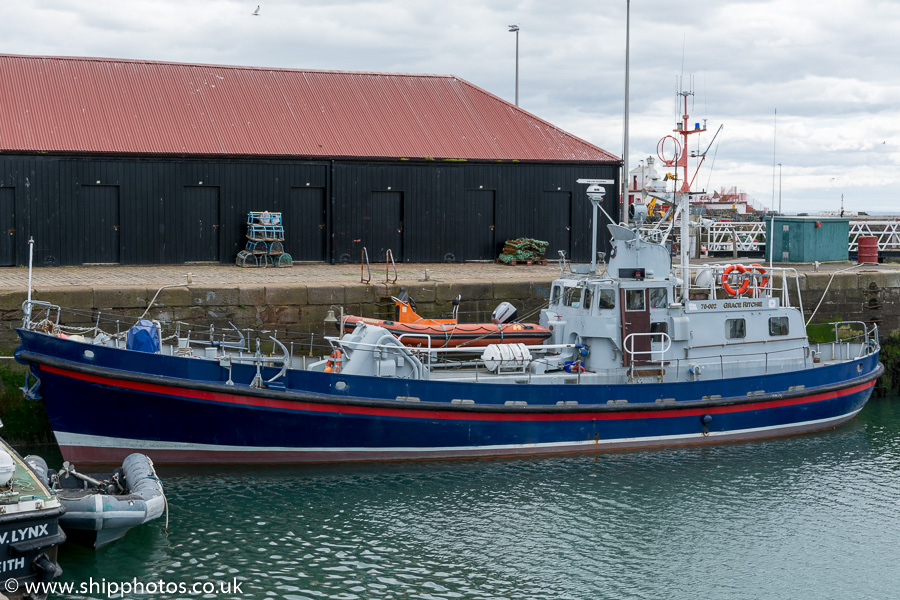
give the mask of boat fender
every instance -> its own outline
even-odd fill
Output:
[[[701,423],[702,423],[704,427],[708,427],[712,420],[712,416],[708,414],[706,414],[701,417]]]
[[[747,273],[747,269],[743,265],[737,264],[732,265],[728,265],[723,272],[723,277],[722,286],[725,291],[731,295],[736,296],[740,296],[746,292],[750,285],[750,277],[745,277],[742,281],[741,286],[736,290],[730,286],[727,280],[727,276],[735,270],[739,273],[743,275]]]
[[[326,362],[324,372],[331,373],[331,372],[338,373],[340,372],[342,354],[341,350],[335,349],[330,355]]]

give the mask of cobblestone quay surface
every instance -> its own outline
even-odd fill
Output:
[[[485,321],[498,302],[509,301],[516,305],[523,320],[537,320],[536,312],[547,300],[551,281],[561,273],[556,262],[545,266],[527,265],[511,266],[489,263],[441,264],[399,264],[396,268],[396,283],[386,283],[385,265],[373,265],[370,284],[361,283],[360,265],[306,263],[287,268],[254,269],[225,265],[40,267],[33,270],[33,299],[71,308],[118,313],[123,316],[123,329],[142,313],[162,286],[176,286],[161,290],[149,317],[223,326],[230,321],[239,326],[277,330],[282,334],[302,336],[335,332],[322,322],[330,309],[339,315],[341,306],[349,314],[390,318],[394,312],[390,297],[405,287],[418,304],[418,312],[425,317],[449,316],[455,296],[461,295],[460,321]],[[831,263],[822,265],[791,265],[798,270],[805,314],[809,315],[822,300],[814,320],[818,322],[835,318],[879,323],[883,335],[900,327],[900,264],[856,265],[849,263]],[[28,271],[24,268],[0,268],[0,350],[7,354],[17,345],[14,329],[21,323],[21,306],[27,295]],[[751,264],[751,259],[737,259],[743,264]],[[185,286],[189,272],[193,283]],[[388,274],[393,281],[393,267]]]

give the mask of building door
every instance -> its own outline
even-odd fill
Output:
[[[285,249],[295,261],[324,261],[326,257],[327,241],[327,209],[324,188],[292,187],[290,191],[290,202],[283,215],[283,222],[285,230]]]
[[[119,187],[103,185],[80,185],[78,203],[80,216],[83,220],[82,263],[118,263],[120,259],[119,214]]]
[[[495,235],[495,190],[466,190],[465,194],[464,215],[465,228],[463,232],[464,247],[463,260],[492,260],[497,258],[499,252],[497,247]]]
[[[184,246],[184,262],[220,262],[220,231],[219,188],[211,186],[185,186],[184,190],[180,226],[181,236]]]
[[[536,213],[536,225],[534,238],[549,242],[546,253],[547,257],[553,259],[557,257],[559,249],[565,252],[567,257],[571,257],[571,192],[544,192],[538,202]]]
[[[651,336],[638,334],[648,334],[650,330],[650,318],[649,297],[647,289],[620,289],[620,305],[622,328],[623,366],[628,366],[633,362],[637,364],[650,361],[653,357],[648,353],[651,349]]]
[[[387,249],[391,250],[394,260],[400,263],[403,259],[403,192],[372,192],[369,199],[368,210],[364,218],[362,245],[367,249],[370,261],[380,263],[385,260]]]
[[[14,266],[16,263],[15,240],[15,187],[0,187],[0,266]]]

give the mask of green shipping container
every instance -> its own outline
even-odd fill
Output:
[[[820,217],[776,217],[765,220],[767,235],[766,261],[770,258],[775,262],[818,262],[848,260],[849,230],[849,219]]]

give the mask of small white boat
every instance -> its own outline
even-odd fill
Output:
[[[36,473],[16,451],[0,438],[0,575],[4,583],[0,596],[13,600],[28,598],[35,600],[46,595],[37,595],[27,589],[28,584],[48,583],[63,573],[57,562],[57,547],[66,541],[66,536],[60,525],[65,508],[43,482],[40,474]]]

